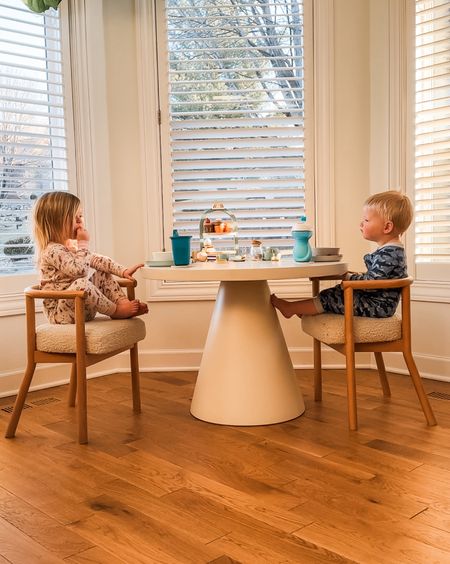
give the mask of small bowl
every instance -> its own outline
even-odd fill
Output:
[[[332,247],[320,247],[316,248],[313,248],[312,251],[313,256],[330,256],[339,255],[340,248]]]
[[[151,253],[151,257],[153,261],[169,261],[173,259],[172,252],[170,251],[156,251]]]

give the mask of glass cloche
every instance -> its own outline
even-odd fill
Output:
[[[199,226],[200,242],[200,249],[207,251],[209,255],[217,251],[235,254],[238,249],[238,228],[235,215],[225,208],[223,203],[215,202],[212,207],[204,212],[201,217]]]

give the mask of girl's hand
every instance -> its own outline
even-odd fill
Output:
[[[73,252],[77,252],[78,249],[77,246],[76,242],[72,239],[68,239],[64,242],[64,246],[70,251]]]
[[[76,237],[77,241],[89,241],[90,237],[89,233],[82,225],[78,225],[76,229]]]
[[[123,273],[123,277],[130,280],[134,280],[133,275],[136,271],[144,266],[144,263],[140,263],[126,269]]]

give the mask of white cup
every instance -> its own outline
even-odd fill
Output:
[[[152,260],[155,261],[168,261],[172,260],[172,252],[170,251],[156,251],[152,252]]]

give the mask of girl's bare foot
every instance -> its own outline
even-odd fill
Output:
[[[286,300],[279,298],[274,294],[271,294],[271,302],[273,306],[281,312],[284,317],[289,318],[296,314],[300,317],[302,316],[295,311],[296,307],[296,302],[290,302]]]
[[[124,319],[132,317],[138,315],[140,301],[136,300],[121,299],[117,302],[116,306],[116,310],[111,316],[112,319]]]
[[[142,315],[148,313],[148,307],[146,303],[142,302],[139,301],[139,306],[138,311],[136,315]]]

